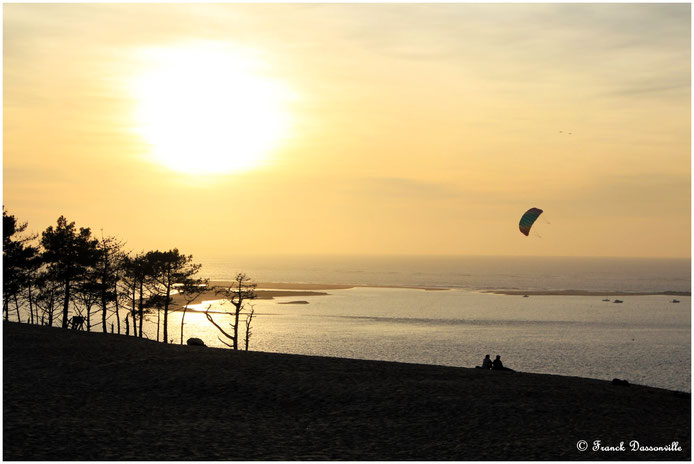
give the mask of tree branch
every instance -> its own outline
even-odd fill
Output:
[[[207,306],[205,313],[207,319],[220,331],[227,337],[233,341],[234,337],[225,332],[213,319],[211,315],[209,314],[209,310],[211,306]]]

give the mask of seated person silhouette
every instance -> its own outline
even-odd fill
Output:
[[[492,369],[492,362],[489,354],[487,354],[484,359],[482,365],[483,366],[476,366],[476,368],[487,369]]]
[[[514,370],[503,366],[503,364],[500,358],[500,355],[497,355],[495,359],[492,363],[492,370],[497,370],[512,371]]]

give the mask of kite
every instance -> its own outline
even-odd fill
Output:
[[[520,220],[519,226],[520,232],[527,236],[528,236],[531,228],[534,223],[538,217],[542,214],[543,210],[538,208],[533,207],[524,213]]]

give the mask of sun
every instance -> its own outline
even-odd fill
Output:
[[[223,173],[247,170],[260,166],[287,133],[289,120],[286,107],[290,93],[283,83],[264,74],[266,66],[251,51],[213,43],[196,43],[178,46],[143,50],[142,57],[146,62],[144,71],[134,78],[133,88],[136,105],[135,115],[136,131],[149,144],[151,153],[157,161],[174,170],[189,173]]]

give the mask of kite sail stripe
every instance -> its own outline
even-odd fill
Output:
[[[532,226],[539,216],[544,211],[541,209],[533,207],[524,213],[520,220],[519,226],[520,232],[527,236],[528,236]]]

